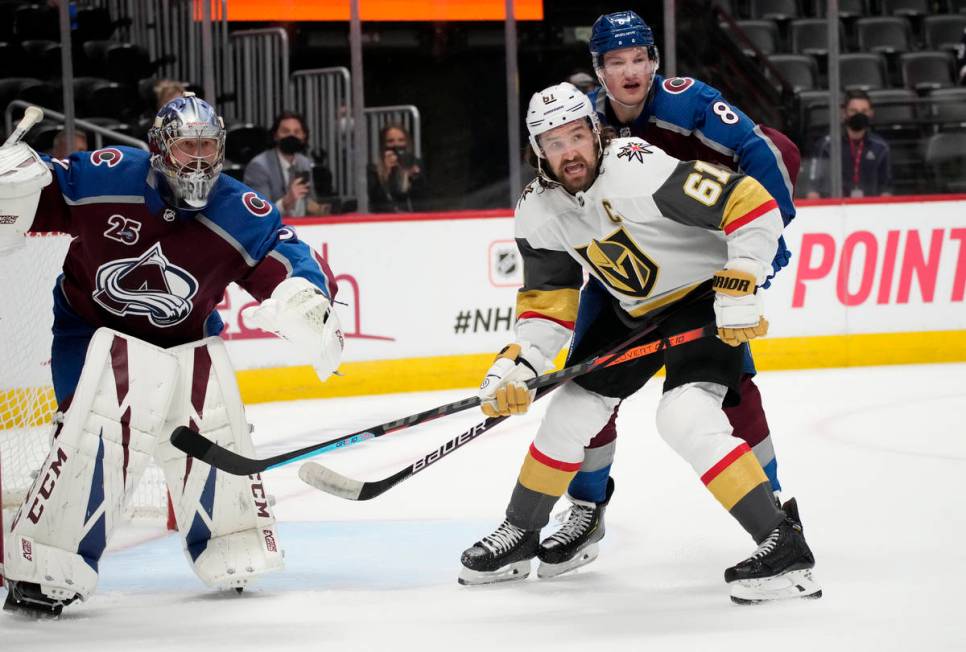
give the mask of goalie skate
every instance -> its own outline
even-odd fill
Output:
[[[505,520],[494,532],[464,551],[461,558],[462,568],[458,580],[461,585],[478,585],[526,579],[530,574],[531,559],[535,556],[539,542],[539,532],[522,530]]]

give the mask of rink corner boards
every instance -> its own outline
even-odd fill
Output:
[[[494,358],[492,353],[353,362],[344,363],[340,369],[342,375],[321,383],[309,366],[241,370],[237,374],[243,400],[248,403],[422,391],[475,388]],[[966,331],[941,331],[842,335],[787,338],[764,338],[751,343],[758,371],[827,368],[876,365],[966,362]],[[559,367],[564,362],[562,353],[556,361]]]

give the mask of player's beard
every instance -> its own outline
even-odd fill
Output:
[[[554,174],[563,186],[571,195],[581,191],[585,191],[590,187],[595,177],[595,171],[590,163],[579,154],[565,162],[562,162],[558,170],[554,170]],[[582,173],[576,170],[572,170],[571,174],[567,174],[568,166],[575,166],[577,165],[582,166]]]

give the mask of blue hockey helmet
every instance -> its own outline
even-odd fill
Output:
[[[206,207],[208,196],[223,168],[226,131],[222,120],[210,104],[189,92],[168,102],[160,109],[148,134],[152,168],[166,181],[172,197],[167,198],[175,207],[196,210]]]
[[[602,56],[608,52],[620,49],[634,47],[646,47],[649,56],[653,61],[658,61],[658,51],[651,28],[647,24],[636,12],[629,10],[600,15],[593,25],[589,47],[595,69],[603,66]]]

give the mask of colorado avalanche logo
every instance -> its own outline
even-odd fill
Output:
[[[666,79],[662,85],[665,91],[672,94],[679,94],[684,92],[694,84],[694,79],[687,77],[673,77],[675,78]]]
[[[192,308],[191,300],[198,290],[200,284],[189,272],[170,263],[163,253],[158,243],[138,257],[111,261],[100,266],[96,273],[96,289],[91,296],[97,303],[116,316],[134,315],[147,317],[152,325],[164,328],[176,325],[186,319]]]
[[[652,154],[653,150],[649,149],[646,143],[641,141],[639,142],[632,142],[622,147],[618,152],[617,157],[620,158],[625,158],[629,161],[635,160],[640,163],[644,162],[643,158],[644,154]]]
[[[92,152],[90,156],[91,163],[96,166],[105,165],[111,168],[117,165],[123,159],[123,154],[119,149],[111,148],[106,148]]]
[[[266,217],[272,210],[272,205],[260,197],[254,192],[245,192],[242,197],[243,203],[248,211],[257,217]]]

